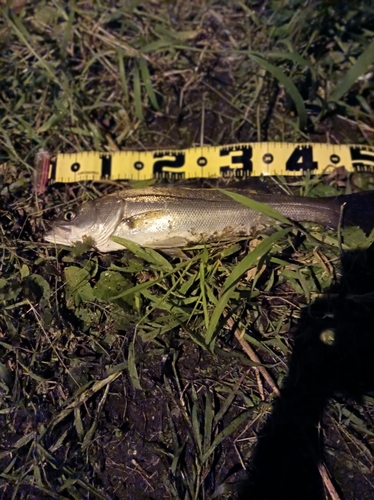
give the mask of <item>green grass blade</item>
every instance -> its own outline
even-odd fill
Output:
[[[290,220],[277,210],[265,203],[254,200],[246,196],[226,190],[220,189],[220,191],[233,199],[239,203],[243,204],[251,209],[261,213],[282,223],[289,224],[293,224]]]
[[[246,273],[249,268],[253,265],[271,249],[274,244],[285,236],[290,232],[292,228],[288,227],[280,230],[264,239],[258,246],[249,253],[247,255],[233,270],[232,272],[225,282],[223,289],[223,294],[241,279],[240,278]]]
[[[299,126],[302,130],[306,128],[307,122],[307,115],[305,105],[302,97],[299,92],[297,88],[289,77],[278,67],[270,63],[265,59],[258,55],[249,52],[248,56],[273,75],[285,88],[285,89],[292,99],[295,105],[299,119]]]
[[[71,43],[74,26],[75,18],[76,17],[75,2],[71,2],[69,6],[69,13],[68,18],[65,23],[63,37],[61,42],[61,46],[60,48],[62,57],[64,60],[67,56],[67,50],[69,43]],[[66,13],[64,12],[64,13],[66,17]]]
[[[285,60],[289,60],[298,65],[306,67],[310,69],[313,79],[315,80],[317,76],[315,64],[313,66],[312,62],[302,56],[298,53],[294,52],[290,53],[280,52],[273,51],[275,52],[267,52],[267,58],[271,58]]]
[[[245,272],[253,265],[257,262],[258,259],[266,254],[276,242],[285,236],[292,228],[289,227],[281,230],[263,240],[257,247],[253,250],[235,267],[223,286],[222,294],[214,311],[211,317],[209,325],[206,332],[206,343],[210,344],[222,314],[230,298],[234,292],[234,286]]]
[[[191,423],[194,436],[198,452],[201,457],[203,452],[202,447],[202,438],[200,429],[199,410],[198,398],[194,386],[191,387],[192,394],[191,394],[193,402],[191,410]]]
[[[250,416],[253,412],[253,408],[245,411],[237,417],[226,427],[217,435],[213,442],[211,446],[204,454],[202,458],[202,462],[205,462],[224,439],[234,433],[237,428],[243,423],[248,421]]]
[[[111,239],[115,242],[122,245],[137,256],[137,257],[141,258],[147,262],[152,264],[157,265],[164,269],[169,271],[173,270],[173,267],[168,260],[155,250],[148,248],[144,248],[139,245],[138,244],[124,238],[116,236],[113,236]]]
[[[130,377],[134,387],[137,389],[142,389],[135,361],[135,351],[134,340],[130,343],[129,347],[128,358],[128,369]]]
[[[204,419],[204,425],[203,448],[203,453],[206,453],[210,446],[213,433],[213,403],[212,394],[208,387],[206,393],[206,399]]]
[[[125,104],[129,106],[129,91],[124,61],[124,55],[123,50],[119,49],[118,52],[118,64],[120,77],[121,81]]]
[[[144,58],[140,58],[139,60],[139,64],[140,72],[148,97],[152,105],[155,110],[159,110],[159,106],[157,100],[156,95],[153,88],[147,62]]]
[[[135,59],[134,63],[133,74],[134,97],[135,113],[138,119],[143,120],[144,118],[142,105],[141,86],[139,70],[138,62]]]
[[[172,41],[170,40],[157,40],[155,41],[150,43],[143,47],[140,51],[140,52],[144,54],[147,53],[156,52],[160,50],[164,50],[166,48],[170,50],[171,44],[172,46]]]
[[[202,302],[203,305],[204,317],[206,328],[208,328],[209,322],[209,316],[208,312],[207,301],[205,285],[205,274],[204,272],[205,268],[204,263],[200,263],[200,273],[199,271],[200,279],[200,286]]]
[[[34,48],[31,42],[31,37],[25,26],[22,23],[20,18],[16,16],[8,17],[8,19],[10,25],[22,43],[24,43],[32,54],[37,58],[39,64],[44,68],[51,78],[57,85],[61,86],[59,81],[57,81],[53,66],[49,63],[42,57],[38,53]]]
[[[359,57],[356,61],[354,65],[348,71],[345,76],[336,87],[332,93],[329,100],[332,101],[337,101],[348,91],[361,75],[363,75],[369,68],[370,64],[374,62],[374,39]]]

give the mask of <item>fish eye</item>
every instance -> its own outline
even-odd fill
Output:
[[[77,214],[73,211],[67,211],[64,215],[64,220],[69,222],[75,219],[76,215]]]

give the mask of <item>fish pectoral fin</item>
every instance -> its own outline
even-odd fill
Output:
[[[186,238],[181,237],[177,236],[174,236],[169,238],[163,239],[154,239],[152,243],[147,244],[147,246],[151,248],[163,250],[165,249],[170,250],[175,248],[187,246],[188,242]]]
[[[140,229],[148,227],[161,219],[165,217],[165,212],[162,210],[152,210],[138,214],[133,215],[124,219],[123,221],[129,229]]]
[[[190,260],[190,256],[189,258],[186,253],[185,253],[179,248],[163,248],[159,251],[171,258],[178,258],[181,260]]]

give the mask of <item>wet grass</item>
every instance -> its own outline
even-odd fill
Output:
[[[342,7],[332,2],[212,2],[163,2],[155,0],[146,5],[135,2],[7,2],[1,18],[0,133],[1,179],[0,372],[0,498],[206,499],[232,498],[246,476],[244,472],[264,424],[270,419],[279,393],[293,369],[294,352],[300,353],[299,328],[303,339],[314,319],[303,323],[306,307],[325,299],[328,291],[333,301],[344,292],[333,288],[342,279],[341,255],[370,249],[372,238],[356,228],[338,234],[307,225],[304,232],[275,224],[271,234],[260,232],[251,242],[231,241],[187,251],[188,260],[172,260],[157,252],[127,245],[128,251],[100,255],[81,245],[71,249],[56,249],[42,241],[46,220],[76,204],[118,188],[119,184],[51,185],[42,197],[32,191],[33,164],[40,147],[54,153],[93,150],[115,151],[126,148],[188,147],[199,143],[214,144],[262,140],[346,142],[373,144],[373,10],[368,1]],[[359,379],[354,349],[357,338],[353,328],[350,350],[327,362],[325,386],[331,388],[317,424],[325,443],[324,463],[341,498],[371,498],[373,494],[373,380],[369,369]],[[351,285],[343,309],[356,317],[334,313],[341,321],[337,327],[318,326],[314,333],[324,346],[332,345],[344,325],[355,324],[363,336],[371,321],[370,266],[365,291]],[[349,179],[296,179],[286,188],[283,179],[268,182],[267,188],[319,196],[371,186],[372,178],[355,176]],[[335,373],[342,373],[346,378],[335,382]],[[268,477],[276,477],[269,461]]]

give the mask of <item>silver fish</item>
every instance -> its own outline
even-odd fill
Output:
[[[218,190],[168,187],[148,187],[150,188],[125,190],[85,203],[74,212],[69,212],[55,221],[52,228],[45,236],[45,240],[53,243],[71,246],[85,238],[92,238],[95,248],[103,253],[123,249],[123,246],[110,240],[112,236],[119,236],[137,243],[142,246],[157,249],[171,249],[196,244],[252,235],[271,221],[268,217],[237,202]],[[293,221],[309,221],[333,228],[338,226],[340,215],[340,208],[345,199],[356,195],[322,198],[314,198],[260,194],[250,194],[250,198],[268,204]],[[247,196],[249,192],[245,190],[231,189],[229,191]]]

